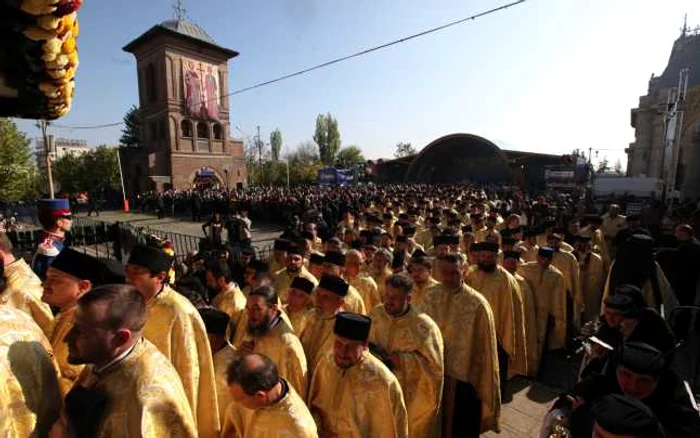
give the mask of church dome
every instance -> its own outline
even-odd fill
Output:
[[[192,38],[216,45],[216,43],[202,27],[194,23],[183,20],[168,20],[161,23],[160,26],[167,29]]]

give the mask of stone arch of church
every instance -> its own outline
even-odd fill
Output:
[[[225,179],[219,172],[219,171],[212,167],[208,166],[203,166],[213,171],[213,175],[216,179],[219,185],[225,184]],[[187,181],[193,186],[195,185],[198,175],[201,169],[201,167],[192,171],[189,175]]]

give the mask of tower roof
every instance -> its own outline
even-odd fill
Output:
[[[650,91],[654,91],[676,87],[678,87],[680,71],[685,68],[689,68],[688,88],[700,85],[700,32],[697,31],[691,32],[684,31],[682,35],[674,42],[673,48],[667,65],[662,75],[657,77],[652,78],[649,85]]]
[[[143,34],[125,46],[122,50],[132,53],[140,46],[147,41],[159,34],[164,34],[186,39],[196,43],[204,45],[221,52],[231,58],[238,56],[238,52],[229,49],[218,45],[210,35],[199,25],[181,18],[179,19],[167,20],[153,27]]]
[[[217,44],[202,27],[195,23],[190,22],[183,19],[174,19],[162,22],[159,26],[173,31],[185,36],[200,40],[212,44]]]

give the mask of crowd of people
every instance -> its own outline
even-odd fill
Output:
[[[357,187],[260,188],[236,194],[176,192],[146,196],[142,199],[201,204],[199,213],[217,213],[202,229],[218,243],[211,252],[191,254],[183,264],[176,264],[172,244],[136,245],[123,264],[89,256],[62,244],[71,224],[70,206],[59,200],[43,202],[38,214],[46,234],[31,265],[14,257],[9,239],[0,233],[0,260],[4,271],[0,288],[0,365],[6,377],[0,400],[0,436],[38,436],[221,437],[471,437],[501,429],[502,406],[511,398],[510,382],[517,377],[539,380],[553,352],[575,350],[583,333],[589,345],[578,384],[553,404],[551,437],[700,437],[700,418],[693,390],[697,378],[686,365],[700,356],[696,342],[685,342],[670,321],[687,309],[692,333],[700,303],[700,249],[697,205],[684,204],[668,212],[660,205],[648,205],[639,214],[625,215],[624,207],[611,203],[601,212],[585,200],[562,194],[539,198],[508,188],[455,185],[370,185]],[[220,236],[229,214],[250,239],[250,210],[284,217],[285,229],[275,242],[273,256],[259,261],[248,243],[236,255]]]

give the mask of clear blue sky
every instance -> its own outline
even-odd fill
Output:
[[[629,112],[646,92],[649,75],[662,73],[686,11],[691,25],[700,24],[700,2],[696,0],[530,0],[511,9],[344,63],[231,98],[231,123],[251,134],[259,124],[264,136],[277,127],[281,129],[286,149],[312,138],[316,115],[330,111],[339,121],[343,145],[357,144],[369,158],[391,157],[396,142],[407,141],[420,149],[438,136],[458,132],[469,132],[506,143],[515,149],[565,154],[576,148],[612,149],[599,152],[627,164],[623,150],[634,138]],[[184,0],[189,19],[203,26],[219,44],[241,52],[231,63],[231,89],[241,88],[506,3],[487,0],[349,0]],[[72,113],[57,122],[64,125],[90,125],[120,121],[128,108],[137,102],[135,60],[120,48],[158,22],[174,17],[170,0],[144,0],[97,1],[86,1],[81,11],[80,64]],[[118,142],[120,128],[83,131],[54,128],[55,136],[86,139],[92,145]],[[33,138],[39,133],[30,121],[20,121],[20,126]]]

